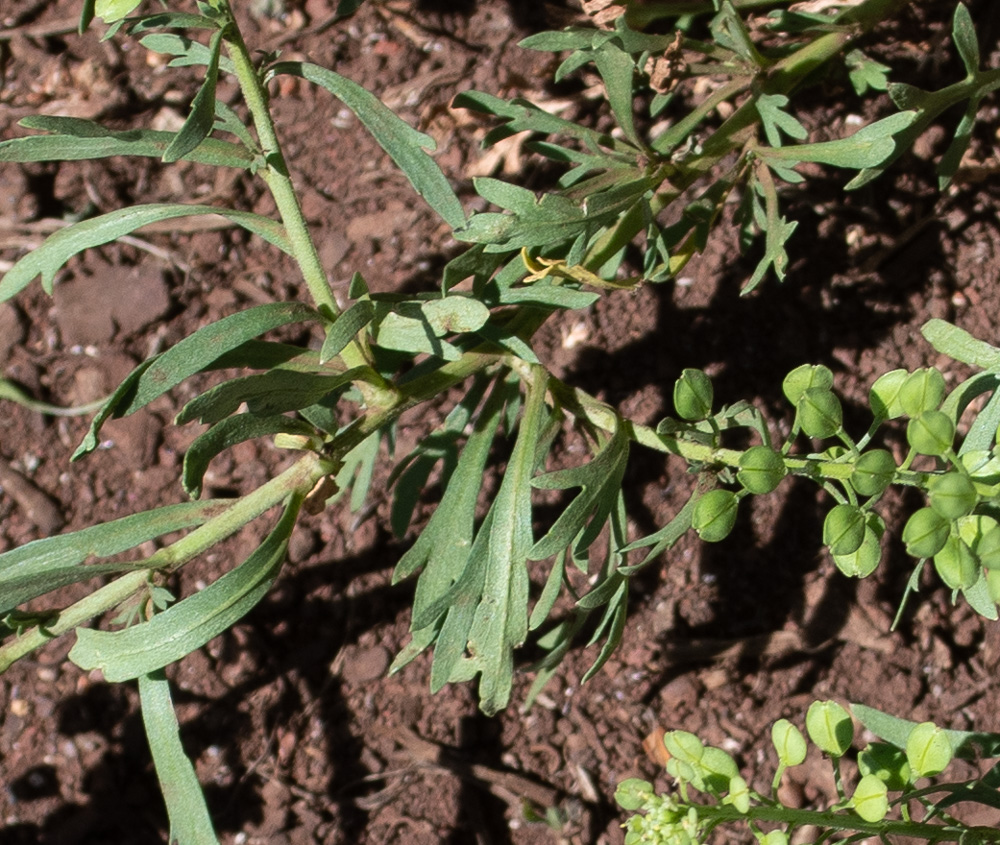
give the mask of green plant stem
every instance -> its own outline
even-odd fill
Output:
[[[826,830],[858,833],[882,838],[886,842],[891,837],[910,837],[932,843],[955,841],[970,832],[980,836],[982,842],[1000,842],[1000,830],[978,826],[958,827],[947,825],[937,825],[905,820],[884,820],[877,822],[868,822],[851,813],[761,806],[753,807],[745,815],[731,805],[695,805],[700,818],[707,820],[713,829],[716,825],[738,822],[772,822],[797,826],[812,825]]]
[[[702,152],[678,165],[677,175],[671,177],[670,186],[662,198],[658,193],[650,204],[654,215],[684,192],[752,137],[759,119],[756,103],[760,94],[787,94],[813,70],[831,59],[864,34],[906,5],[906,0],[865,0],[841,14],[837,22],[846,25],[842,30],[824,34],[777,62],[764,72],[755,89],[755,95],[748,98],[704,142]],[[645,216],[638,206],[628,213],[590,249],[582,265],[590,269],[599,267],[632,241],[645,227]],[[653,146],[671,148],[682,141],[679,130],[675,127],[667,131],[665,139],[654,140]],[[685,138],[710,110],[703,104],[685,120]],[[733,96],[748,87],[750,81],[744,78],[727,83],[723,90]],[[677,273],[685,261],[680,266],[670,268]],[[714,96],[712,109],[718,104]]]
[[[624,429],[632,441],[656,451],[676,455],[691,463],[699,463],[738,469],[742,451],[717,447],[659,433],[654,428],[620,418],[613,409],[583,391],[551,378],[549,385],[554,399],[573,413],[586,419],[592,424],[612,434],[618,425],[624,425]],[[818,481],[825,480],[847,481],[853,472],[853,463],[784,455],[783,459],[789,474],[807,477]],[[925,488],[931,473],[899,469],[891,483],[900,485]],[[513,364],[520,373],[528,364]]]
[[[147,585],[150,573],[157,570],[174,571],[295,493],[307,494],[320,478],[334,470],[334,464],[310,452],[279,475],[247,495],[238,499],[225,511],[169,546],[158,551],[137,565],[137,569],[118,578],[62,611],[54,622],[31,628],[14,640],[0,647],[0,675],[17,660],[39,647],[119,605]]]
[[[294,258],[318,310],[331,320],[335,319],[340,313],[301,208],[269,109],[269,98],[236,22],[232,20],[226,34],[227,51],[234,65],[244,99],[250,112],[262,150],[265,165],[259,172],[272,195],[285,228]],[[340,354],[348,368],[365,365],[372,366],[372,362],[358,343],[353,340]],[[369,404],[392,404],[382,395],[389,387],[383,384],[380,391],[363,385],[363,391]]]

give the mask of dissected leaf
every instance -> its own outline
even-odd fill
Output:
[[[244,562],[199,592],[180,601],[147,622],[114,632],[77,628],[77,641],[69,653],[69,659],[86,671],[100,669],[109,682],[126,681],[152,672],[180,659],[231,627],[262,599],[277,577],[302,501],[302,496],[294,495],[272,532]]]
[[[476,609],[468,639],[468,648],[475,670],[481,674],[479,688],[480,706],[484,713],[493,714],[507,705],[512,685],[513,649],[522,644],[528,633],[527,603],[529,586],[526,559],[532,545],[531,477],[535,466],[535,450],[545,415],[546,371],[536,367],[534,381],[530,387],[516,442],[490,513],[492,518],[482,598]]]
[[[797,119],[784,110],[789,101],[787,96],[776,94],[761,94],[756,101],[756,107],[762,122],[767,139],[772,147],[781,147],[781,137],[779,130],[792,138],[799,140],[805,139],[808,135],[807,131]]]
[[[532,560],[542,560],[564,549],[573,541],[576,554],[580,554],[593,543],[615,506],[628,458],[629,440],[624,430],[624,424],[619,420],[616,431],[593,460],[583,466],[549,473],[532,480],[532,486],[542,489],[568,489],[580,486],[581,491],[560,515],[547,533],[534,544],[527,557]]]
[[[861,170],[878,166],[891,157],[896,151],[896,140],[894,136],[911,126],[918,117],[917,111],[903,111],[867,125],[850,136],[834,141],[788,146],[777,148],[760,148],[757,153],[767,161],[775,159],[797,162],[815,162],[834,166]]]

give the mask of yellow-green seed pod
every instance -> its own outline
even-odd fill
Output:
[[[701,539],[707,542],[719,542],[729,535],[734,526],[738,509],[738,498],[732,491],[717,489],[705,493],[696,503],[692,517],[692,525]]]
[[[945,392],[945,382],[942,374],[936,368],[920,368],[907,377],[899,393],[899,400],[905,414],[911,417],[916,417],[926,411],[939,408],[944,398]]]
[[[750,793],[748,785],[744,778],[738,775],[730,780],[728,794],[722,803],[730,804],[739,812],[744,815],[749,812],[750,804]]]
[[[894,478],[897,468],[892,456],[889,452],[883,449],[874,449],[861,455],[855,463],[850,480],[851,484],[859,495],[866,496],[878,496],[887,488]]]
[[[928,483],[929,498],[931,507],[942,516],[951,520],[970,514],[978,503],[979,497],[974,484],[968,477],[958,471],[953,471],[932,478]]]
[[[710,378],[701,370],[688,368],[684,370],[675,383],[673,395],[675,409],[680,418],[690,421],[698,421],[706,419],[711,413],[714,397],[714,391]]]
[[[955,434],[955,425],[949,417],[941,411],[930,410],[911,420],[907,426],[907,439],[909,444],[918,454],[941,457],[951,450]]]
[[[748,448],[740,457],[737,479],[751,494],[767,494],[773,491],[785,476],[787,471],[784,461],[779,453],[767,446],[759,445]]]
[[[859,754],[858,761],[859,772],[863,775],[874,775],[884,782],[891,791],[900,791],[906,788],[911,782],[911,771],[904,752],[900,749],[887,743],[878,742],[870,744]]]
[[[875,775],[870,774],[862,777],[859,782],[852,798],[853,807],[859,816],[864,820],[870,822],[879,822],[886,816],[889,806],[887,785]]]
[[[819,439],[831,437],[838,433],[842,427],[842,410],[840,402],[837,398],[829,389],[821,388],[810,388],[804,392],[798,405],[798,417],[802,430],[807,436]]]
[[[107,23],[112,23],[120,20],[130,14],[133,10],[139,6],[142,0],[96,0],[94,11],[95,16],[100,18]]]
[[[902,533],[902,537],[907,553],[914,557],[921,558],[933,557],[943,548],[948,538],[950,530],[950,522],[936,511],[929,507],[925,507],[913,513],[907,522]]]
[[[878,567],[881,557],[881,546],[880,542],[885,526],[884,521],[877,514],[869,514],[862,543],[859,548],[850,554],[833,556],[834,562],[842,573],[850,577],[864,578],[871,574]]]
[[[799,729],[787,719],[781,719],[773,724],[771,732],[772,742],[776,750],[780,764],[787,767],[800,765],[805,759],[807,752],[807,746],[805,738]]]
[[[951,534],[942,548],[933,558],[935,569],[944,583],[951,589],[965,589],[972,586],[978,579],[980,574],[980,565],[971,548],[957,534]]]
[[[954,750],[946,733],[931,722],[925,722],[913,727],[907,739],[905,753],[914,778],[931,777],[940,773],[947,767],[953,758]]]
[[[806,719],[806,729],[812,741],[825,753],[833,757],[842,757],[850,747],[853,737],[853,722],[847,710],[836,702],[830,700],[813,702],[808,709]]]
[[[833,375],[830,369],[822,365],[801,365],[789,373],[783,381],[782,388],[787,399],[794,406],[798,406],[805,391],[812,388],[818,388],[829,390],[833,385]]]
[[[824,521],[823,534],[823,541],[829,548],[833,555],[847,555],[856,551],[863,543],[866,527],[866,514],[858,506],[847,504],[838,504],[829,511]]]
[[[904,412],[900,400],[900,391],[910,374],[904,369],[897,369],[884,374],[877,379],[870,389],[869,400],[873,413],[877,419],[893,419],[903,416]]]

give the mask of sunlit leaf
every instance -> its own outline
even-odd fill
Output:
[[[303,497],[297,495],[292,498],[272,532],[244,562],[199,592],[180,601],[147,622],[114,632],[83,628],[77,628],[77,641],[69,653],[69,659],[86,671],[100,669],[109,682],[118,682],[133,679],[161,668],[187,655],[232,626],[260,601],[273,584],[283,561],[288,540],[296,520]]]

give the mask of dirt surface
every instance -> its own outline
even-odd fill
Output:
[[[839,575],[818,546],[825,503],[811,485],[790,482],[746,511],[729,541],[709,548],[689,538],[636,580],[630,621],[621,648],[595,680],[580,686],[594,653],[576,651],[530,711],[480,716],[470,686],[429,695],[427,656],[387,679],[389,661],[406,640],[412,584],[390,586],[391,569],[407,544],[391,538],[384,482],[372,503],[357,515],[342,506],[307,520],[292,540],[289,564],[274,591],[237,627],[171,669],[183,732],[224,843],[511,843],[620,843],[622,815],[610,800],[618,780],[636,773],[666,783],[641,743],[653,730],[684,727],[733,752],[760,787],[771,779],[768,727],[781,716],[798,720],[814,697],[854,701],[961,729],[1000,730],[997,708],[1000,627],[981,621],[930,578],[894,633],[887,631],[911,568],[896,537],[913,499],[887,499],[887,555],[876,577],[856,584]],[[684,366],[712,372],[720,400],[756,399],[779,427],[790,421],[779,390],[783,374],[804,361],[831,366],[853,430],[867,428],[865,400],[872,379],[893,367],[937,364],[952,384],[961,371],[922,342],[918,327],[930,317],[946,317],[984,340],[998,342],[1000,251],[994,99],[989,100],[960,183],[938,194],[932,167],[948,141],[936,128],[887,177],[855,195],[842,194],[843,174],[830,172],[789,197],[787,213],[799,222],[788,279],[743,300],[737,291],[754,266],[726,232],[672,284],[614,295],[543,330],[540,353],[558,374],[649,423],[668,411],[670,385]],[[42,400],[77,406],[104,396],[141,359],[207,321],[274,297],[305,296],[289,261],[236,232],[192,229],[102,248],[70,263],[50,300],[35,287],[0,310],[0,373]],[[521,91],[575,114],[593,109],[577,85],[550,87],[551,58],[515,47],[522,36],[547,27],[542,3],[374,1],[348,23],[330,26],[333,1],[250,3],[248,42],[330,66],[368,87],[439,142],[438,160],[473,208],[470,175],[491,173],[538,182],[547,176],[514,144],[485,159],[476,149],[486,126],[448,105],[455,92],[471,87],[506,95]],[[67,663],[68,639],[24,659],[0,679],[0,844],[163,842],[166,822],[131,685],[111,686]],[[274,101],[306,209],[339,296],[357,269],[377,291],[431,289],[435,271],[458,249],[354,118],[323,92],[284,83]],[[177,479],[184,450],[196,433],[167,425],[194,388],[184,387],[143,413],[108,425],[103,448],[79,465],[67,461],[88,425],[84,417],[50,419],[6,402],[0,405],[0,549],[184,498]],[[13,137],[20,117],[36,112],[95,118],[126,126],[178,127],[195,76],[167,69],[136,46],[74,36],[77,0],[5,0],[0,15],[0,138]],[[0,168],[0,271],[69,216],[151,201],[224,202],[266,213],[272,205],[251,182],[196,166],[113,160],[95,163]],[[869,50],[909,80],[935,88],[961,77],[947,37],[948,2],[913,3],[889,43]],[[677,463],[634,459],[626,479],[636,533],[663,525],[682,503],[690,478]],[[216,493],[248,489],[269,477],[281,455],[255,441],[214,462],[207,482]],[[175,591],[186,594],[239,561],[261,536],[250,531],[181,576]],[[823,108],[846,94],[833,83],[814,88],[814,111],[800,116],[812,132],[839,135],[846,116]],[[809,763],[790,774],[787,795],[803,805],[826,798],[833,785]],[[969,4],[984,30],[984,61],[998,65],[997,25],[986,1]],[[404,421],[400,450],[426,430],[429,412]],[[532,678],[522,673],[514,697],[521,701]]]

